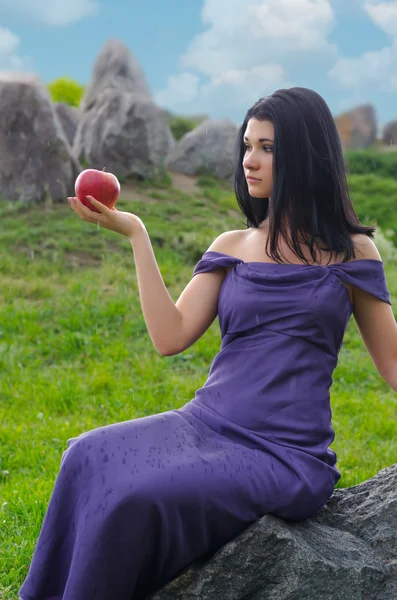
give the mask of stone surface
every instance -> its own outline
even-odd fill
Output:
[[[357,107],[350,111],[343,113],[335,118],[335,122],[341,139],[343,149],[365,149],[372,145],[377,140],[377,122],[375,109],[372,105],[368,104]]]
[[[190,175],[210,174],[222,180],[229,180],[235,171],[233,163],[237,139],[238,127],[229,121],[225,120],[220,121],[208,119],[193,130],[184,135],[167,156],[166,164],[169,169],[175,172]]]
[[[266,515],[251,525],[240,535],[211,556],[204,557],[185,568],[179,575],[157,592],[149,596],[147,600],[300,600],[397,600],[397,464],[376,473],[373,478],[351,488],[337,489],[327,504],[311,518],[300,522],[289,522],[271,515]]]
[[[55,107],[57,114],[59,120],[70,145],[72,147],[79,119],[79,110],[76,108],[71,106],[64,103],[56,103]]]
[[[97,101],[100,101],[100,94],[105,90],[115,89],[119,92],[129,92],[134,94],[142,100],[152,101],[152,96],[143,71],[138,62],[124,43],[117,39],[110,39],[104,45],[101,51],[94,62],[91,82],[86,89],[80,104],[80,108],[82,112],[86,112],[92,109]]]
[[[163,110],[154,104],[143,74],[137,62],[125,45],[115,40],[109,40],[95,62],[92,81],[88,87],[80,105],[81,115],[74,140],[73,151],[85,167],[101,169],[104,167],[121,179],[131,176],[146,178],[154,176],[163,168],[166,156],[175,143]]]
[[[58,119],[48,91],[37,76],[24,73],[0,73],[0,188],[1,200],[15,201],[20,200],[25,202],[51,200],[56,202],[66,201],[66,197],[74,192],[74,181],[81,167],[73,157],[67,140]]]
[[[134,94],[126,92],[120,93],[113,88],[102,92],[100,99],[96,104],[96,109],[82,115],[76,135],[73,150],[86,167],[101,169],[106,167],[107,171],[111,172],[121,179],[132,175],[142,178],[149,178],[155,175],[157,170],[163,168],[165,158],[174,142],[172,135],[161,109],[151,102],[137,100]]]
[[[383,132],[382,140],[383,144],[388,145],[397,145],[397,120],[394,120],[385,125]]]

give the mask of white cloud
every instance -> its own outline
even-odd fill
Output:
[[[386,32],[390,36],[397,36],[397,1],[385,2],[374,0],[370,0],[364,4],[364,9],[367,13],[373,22]]]
[[[232,69],[222,74],[212,77],[210,81],[202,85],[200,91],[200,101],[202,108],[205,112],[209,113],[214,105],[222,107],[221,113],[227,112],[227,103],[234,109],[239,108],[247,110],[248,106],[261,97],[268,95],[278,88],[283,87],[291,87],[293,83],[287,81],[287,73],[281,64],[267,64],[266,65],[253,67],[250,69]]]
[[[391,45],[385,47],[380,50],[367,52],[358,57],[352,58],[340,58],[328,73],[329,77],[343,88],[358,91],[368,90],[369,93],[375,89],[379,92],[397,92],[397,0],[390,2],[384,2],[376,0],[371,0],[363,3],[362,8],[374,23],[393,38]]]
[[[163,106],[168,106],[173,105],[174,110],[179,106],[182,106],[191,102],[196,98],[199,87],[199,77],[196,76],[189,73],[182,73],[181,75],[168,77],[166,89],[165,89],[157,94],[156,99],[157,103]]]
[[[195,70],[207,76],[217,75],[226,70],[233,69],[247,68],[276,60],[298,52],[306,52],[315,51],[335,53],[335,47],[327,41],[327,37],[334,24],[334,16],[329,0],[254,0],[250,3],[245,0],[205,0],[202,13],[203,20],[208,26],[207,30],[196,36],[181,59],[182,67]]]
[[[332,5],[335,12],[337,16],[342,16],[353,19],[362,13],[362,7],[364,0],[332,0]]]
[[[304,58],[307,64],[321,56],[329,58],[338,56],[336,46],[327,40],[335,19],[330,0],[204,0],[201,16],[206,29],[194,38],[180,60],[181,74],[169,78],[166,88],[157,94],[156,101],[166,100],[168,108],[173,109],[180,104],[181,88],[185,84],[187,88],[186,110],[190,112],[207,112],[216,113],[218,107],[220,113],[225,114],[225,108],[231,110],[238,105],[246,107],[260,97],[272,93],[276,87],[289,87],[293,85],[288,80],[286,66],[290,60],[295,61],[297,56]],[[201,79],[195,79],[197,73]],[[193,99],[194,89],[197,95]]]
[[[9,0],[0,0],[0,10],[2,15],[7,14],[17,15],[30,20],[34,20],[52,26],[59,26],[68,25],[87,17],[97,14],[99,7],[98,0],[51,0],[51,3],[47,0]]]
[[[22,71],[31,68],[31,59],[28,57],[23,57],[19,56],[18,51],[20,42],[20,38],[8,29],[0,26],[0,69],[5,70]]]
[[[212,78],[206,83],[200,84],[199,77],[186,73],[176,76],[169,77],[166,89],[157,93],[155,99],[158,104],[173,110],[182,112],[186,110],[190,113],[214,113],[226,118],[235,113],[236,108],[247,109],[247,105],[251,104],[259,98],[271,93],[277,88],[284,87],[292,87],[293,83],[287,81],[287,75],[284,68],[276,63],[255,67],[249,69],[232,69]]]
[[[330,77],[343,87],[352,89],[363,88],[370,86],[378,85],[378,91],[386,91],[392,89],[396,89],[393,83],[393,77],[397,74],[396,70],[397,58],[397,38],[391,47],[386,47],[379,51],[368,52],[357,58],[343,58],[338,60],[334,66],[329,72]]]
[[[258,5],[248,5],[247,21],[253,34],[256,39],[265,38],[283,44],[293,44],[294,51],[331,50],[330,45],[326,38],[334,24],[334,14],[328,0],[269,0]]]
[[[0,27],[0,57],[5,58],[3,57],[9,56],[14,54],[18,47],[20,42],[19,38],[7,28]]]

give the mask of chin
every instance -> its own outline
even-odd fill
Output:
[[[268,195],[267,193],[262,191],[259,189],[255,189],[255,188],[253,185],[250,190],[250,186],[248,189],[250,196],[254,198],[263,198],[263,199],[268,197]]]

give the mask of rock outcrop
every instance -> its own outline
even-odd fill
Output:
[[[0,188],[1,198],[9,201],[40,202],[49,197],[56,202],[66,201],[66,197],[74,193],[74,180],[81,168],[72,155],[70,146],[64,134],[48,91],[36,75],[20,73],[1,73],[0,78]]]
[[[139,64],[126,45],[118,39],[110,39],[105,44],[94,63],[91,83],[87,88],[80,104],[80,109],[84,112],[89,111],[100,99],[100,94],[106,90],[114,90],[118,92],[128,92],[132,93],[141,100],[152,101],[152,95],[144,74]]]
[[[110,40],[97,58],[93,71],[93,78],[84,95],[80,106],[81,114],[73,146],[74,155],[87,167],[101,169],[105,167],[121,179],[131,175],[147,179],[163,168],[165,159],[170,149],[175,143],[162,108],[154,104],[142,70],[126,46],[117,40]]]
[[[145,600],[353,600],[397,600],[397,464],[381,471],[371,479],[353,487],[344,489],[336,489],[327,504],[309,519],[299,522],[290,522],[271,515],[266,515],[251,525],[240,535],[211,556],[206,556],[188,566],[175,578]]]
[[[79,110],[76,108],[64,103],[55,103],[55,107],[57,114],[58,118],[65,134],[71,147],[73,146],[74,139],[79,119]]]
[[[342,144],[343,150],[352,149],[365,149],[372,145],[377,140],[377,122],[375,108],[371,105],[363,105],[340,115],[335,118],[335,122],[339,133]]]
[[[397,120],[395,120],[385,125],[385,126],[383,130],[382,141],[382,143],[389,146],[392,145],[397,145]]]
[[[226,120],[215,120],[207,119],[193,130],[184,135],[171,151],[168,156],[166,162],[167,167],[174,172],[189,175],[209,174],[223,180],[231,179],[234,172],[234,161],[238,129],[236,125]]]

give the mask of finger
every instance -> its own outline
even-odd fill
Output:
[[[96,217],[101,217],[100,213],[95,212],[89,208],[77,197],[71,197],[71,205],[73,209],[83,220],[94,223],[98,224],[98,219],[93,217],[96,215]]]
[[[77,197],[73,197],[71,200],[72,204],[73,209],[74,207],[75,212],[81,216],[86,216],[85,212],[86,208],[82,201]]]
[[[102,213],[100,214],[105,214],[108,209],[104,204],[100,202],[96,199],[94,197],[90,196],[87,195],[86,197],[92,204],[96,208]]]
[[[76,207],[77,209],[76,202],[76,198],[72,197],[68,197],[67,199],[70,206],[74,212],[77,212]]]
[[[70,205],[73,206],[77,206],[80,202],[79,198],[75,197],[68,197],[67,199]]]

